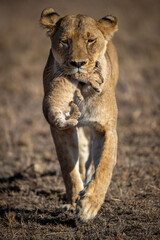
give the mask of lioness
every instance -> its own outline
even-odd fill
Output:
[[[41,24],[46,28],[51,39],[51,51],[44,72],[43,81],[44,79],[44,91],[45,96],[49,90],[49,86],[54,74],[61,68],[65,75],[70,75],[79,82],[78,87],[84,99],[80,102],[78,97],[73,100],[79,109],[81,114],[76,127],[60,130],[53,125],[50,126],[62,172],[63,177],[66,190],[68,206],[69,209],[75,209],[76,218],[83,222],[86,222],[94,218],[104,201],[107,190],[111,180],[112,172],[116,162],[117,148],[117,134],[116,130],[117,120],[117,107],[115,95],[115,88],[118,77],[118,63],[116,51],[111,39],[114,32],[118,30],[117,23],[117,19],[112,16],[107,16],[97,21],[90,17],[82,15],[70,15],[61,18],[52,8],[43,10],[41,17]],[[99,94],[88,84],[81,83],[81,79],[84,74],[92,72],[95,67],[98,61],[101,67],[101,71],[104,81],[101,85],[102,92]],[[91,171],[86,171],[87,180],[90,179],[90,181],[83,183],[85,165],[91,163],[91,161],[87,162],[88,158],[93,160],[95,172],[90,176]],[[88,126],[91,131],[91,143],[89,145],[82,129],[77,128],[81,126]],[[90,145],[90,151],[88,148]]]

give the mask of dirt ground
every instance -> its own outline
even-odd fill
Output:
[[[0,2],[0,240],[22,239],[31,240],[68,239],[81,239],[134,240],[138,239],[145,240],[160,239],[160,115],[160,29],[159,0],[121,0],[109,0],[67,1],[61,0],[55,1],[8,0]],[[118,51],[120,66],[120,77],[117,89],[117,98],[119,110],[118,131],[119,138],[118,161],[113,174],[112,182],[110,186],[104,203],[96,218],[88,224],[81,224],[77,222],[72,214],[67,212],[62,213],[60,208],[65,199],[64,185],[48,125],[43,117],[41,104],[43,96],[42,81],[42,73],[47,58],[50,42],[45,35],[45,31],[40,28],[38,23],[40,14],[43,8],[52,6],[62,15],[73,13],[83,13],[98,19],[109,13],[119,17],[119,31],[113,39]]]

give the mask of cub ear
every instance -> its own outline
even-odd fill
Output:
[[[117,18],[111,15],[108,15],[104,17],[98,21],[98,25],[101,31],[106,39],[107,40],[111,39],[112,35],[113,37],[114,31],[115,33],[118,29],[118,26],[117,22],[118,22]]]
[[[40,23],[43,27],[48,29],[50,33],[52,31],[53,31],[56,24],[61,17],[59,15],[53,8],[47,8],[43,10],[41,14]]]

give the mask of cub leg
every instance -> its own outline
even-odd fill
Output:
[[[100,86],[104,81],[104,80],[100,72],[99,71],[95,71],[93,75],[92,73],[91,77],[90,75],[88,79],[90,84],[94,90],[100,93],[101,93],[102,89],[101,90]]]
[[[75,206],[75,204],[79,197],[78,193],[83,189],[83,184],[79,171],[78,150],[78,142],[77,129],[75,128],[63,130],[59,130],[51,126],[51,131],[52,135],[55,145],[58,158],[61,167],[62,173],[63,178],[66,190],[67,200],[68,205],[67,208],[73,210]]]
[[[117,146],[117,135],[115,127],[110,129],[106,128],[104,132],[104,133],[97,132],[94,133],[95,135],[93,146],[95,146],[95,150],[93,152],[93,157],[95,161],[96,169],[95,173],[92,178],[92,179],[89,183],[85,188],[80,194],[80,198],[78,202],[77,201],[76,211],[75,213],[78,219],[83,222],[86,222],[94,218],[104,201],[106,193],[110,183],[113,169],[115,165],[116,160]]]

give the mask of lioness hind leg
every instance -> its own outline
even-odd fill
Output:
[[[63,130],[59,130],[51,126],[51,131],[52,135],[56,148],[56,150],[59,162],[61,167],[62,173],[63,178],[66,190],[67,200],[68,206],[73,209],[75,206],[75,204],[79,197],[79,193],[83,188],[83,183],[81,179],[79,171],[78,150],[78,139],[77,132],[76,128],[74,128]]]
[[[82,180],[86,183],[85,184],[89,182],[93,173],[93,166],[91,153],[90,148],[91,144],[90,143],[89,134],[87,134],[87,131],[88,129],[81,127],[78,129],[79,147],[79,168]]]
[[[78,130],[79,147],[79,168],[81,176],[81,177],[84,183],[86,176],[86,163],[89,157],[89,141],[86,136],[84,132],[83,126],[82,128],[81,126]]]

